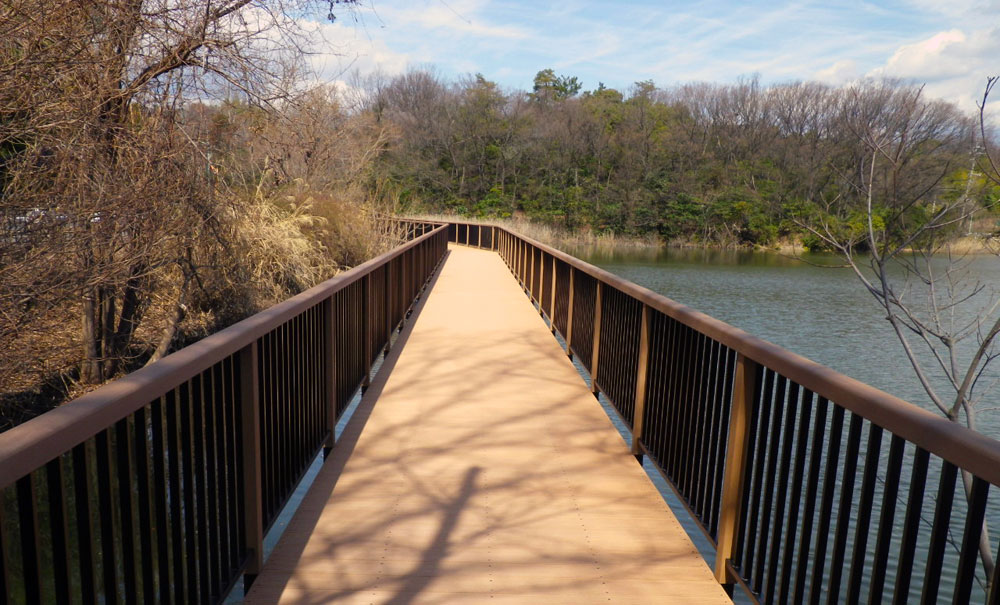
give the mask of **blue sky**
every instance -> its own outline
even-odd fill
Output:
[[[323,80],[349,81],[348,71],[398,73],[410,68],[432,65],[446,78],[479,72],[509,88],[530,89],[534,75],[544,67],[579,78],[587,90],[601,83],[624,90],[637,81],[650,79],[662,86],[695,81],[731,82],[757,73],[765,83],[812,79],[839,85],[862,77],[893,76],[925,84],[928,94],[956,102],[973,111],[987,75],[1000,72],[1000,0],[900,0],[893,2],[812,2],[707,0],[703,2],[606,1],[572,0],[551,3],[521,0],[364,0],[353,12],[340,8],[337,23],[319,25],[323,39],[312,62]]]

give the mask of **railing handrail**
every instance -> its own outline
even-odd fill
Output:
[[[425,222],[438,224],[432,230],[385,253],[181,349],[156,362],[109,383],[68,403],[29,420],[0,434],[0,490],[129,415],[177,385],[204,371],[228,356],[232,355],[293,317],[354,283],[375,269],[389,262],[447,227],[443,223]]]
[[[813,392],[882,427],[918,446],[995,485],[1000,486],[1000,441],[946,419],[918,406],[767,341],[559,250],[501,226],[491,225],[565,262],[596,279],[625,293],[743,355],[774,370]]]

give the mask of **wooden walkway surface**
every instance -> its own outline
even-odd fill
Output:
[[[251,603],[663,603],[729,603],[727,596],[540,318],[496,253],[454,246],[409,326],[380,373],[246,598]]]

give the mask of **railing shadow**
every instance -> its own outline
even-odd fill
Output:
[[[657,570],[677,564],[706,567],[694,547],[680,549],[649,543],[648,535],[669,518],[655,491],[528,301],[517,293],[526,313],[533,313],[540,325],[514,332],[500,324],[468,331],[478,337],[456,343],[453,332],[436,333],[431,322],[422,326],[419,348],[405,349],[414,322],[410,322],[309,493],[251,595],[253,602],[287,601],[299,603],[326,602],[369,595],[374,602],[401,603],[445,601],[462,592],[468,599],[492,590],[500,596],[514,596],[521,590],[578,600],[564,595],[602,594],[609,578],[656,576]],[[355,503],[339,507],[353,519],[329,534],[322,528],[327,501],[337,510],[336,491]],[[485,367],[478,352],[499,350],[513,342],[518,343],[519,358]],[[393,417],[373,404],[379,396],[401,398],[408,393],[421,396],[406,408],[397,404]],[[587,535],[588,521],[610,518],[619,535]],[[441,294],[438,274],[413,313],[424,321],[425,305]],[[540,380],[543,374],[547,396],[516,390],[527,381]],[[414,434],[422,426],[436,426],[438,441],[420,443]],[[637,484],[616,481],[630,472],[646,483],[645,492],[628,489]],[[306,577],[294,571],[298,565],[323,570]],[[410,350],[405,370],[396,366],[403,350]],[[521,451],[536,458],[500,460]],[[561,363],[561,371],[551,373],[537,368]],[[591,485],[581,484],[582,477],[596,478]],[[596,456],[611,464],[592,464]],[[351,458],[350,473],[341,474]],[[450,585],[440,585],[442,574]]]

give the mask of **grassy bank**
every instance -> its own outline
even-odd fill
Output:
[[[584,229],[572,231],[554,226],[517,217],[502,219],[476,219],[457,215],[439,214],[409,214],[406,218],[445,222],[454,221],[503,227],[524,236],[560,249],[586,247],[637,248],[660,247],[667,244],[654,235],[643,237],[633,237],[618,235],[609,232],[597,233],[589,229]]]

